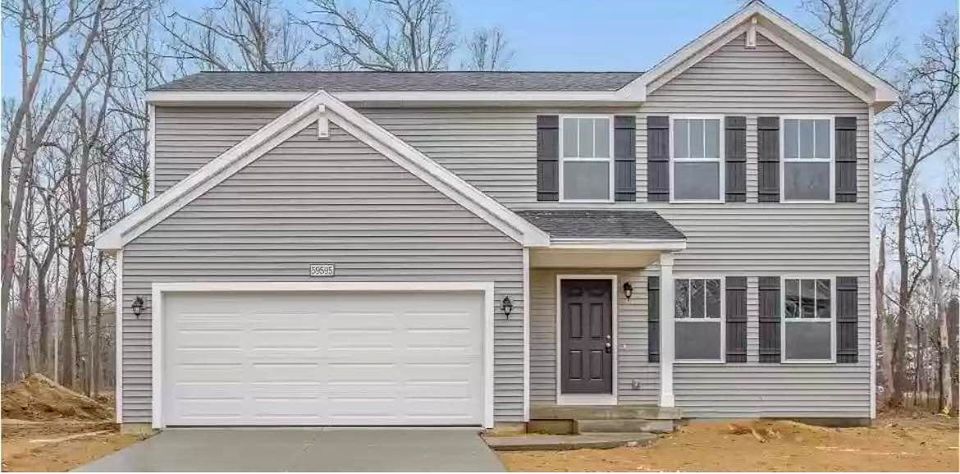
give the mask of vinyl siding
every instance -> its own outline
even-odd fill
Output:
[[[748,277],[748,364],[678,365],[675,380],[678,405],[693,417],[771,416],[869,416],[869,196],[867,105],[760,34],[756,49],[745,49],[743,37],[737,38],[650,94],[646,103],[637,108],[396,108],[360,109],[367,116],[501,202],[515,209],[583,208],[653,209],[688,236],[688,247],[675,258],[675,274],[706,273]],[[785,274],[856,276],[859,281],[859,362],[855,364],[757,364],[757,277]],[[536,201],[536,114],[601,113],[637,115],[637,201],[606,204],[576,204]],[[747,203],[682,204],[646,203],[646,116],[682,114],[742,115],[747,117]],[[763,115],[815,114],[857,116],[858,203],[823,204],[757,203],[757,117]],[[657,365],[646,363],[646,307],[645,274],[657,274],[656,266],[624,273],[638,290],[630,303],[622,306],[618,326],[622,333],[618,383],[621,402],[656,403]],[[534,270],[531,285],[531,395],[534,402],[550,402],[555,381],[555,342],[552,331],[555,301],[553,272]],[[204,110],[210,123],[230,123],[237,112]],[[632,390],[633,379],[640,380],[640,390]],[[158,117],[158,151],[162,123]]]
[[[150,422],[151,413],[151,317],[149,310],[138,318],[128,309],[135,296],[143,296],[150,308],[151,284],[157,282],[221,281],[308,281],[309,263],[336,263],[335,281],[494,281],[496,301],[507,295],[515,302],[517,315],[523,312],[522,247],[475,215],[338,128],[331,126],[331,139],[318,141],[315,130],[309,127],[231,177],[128,244],[123,251],[123,422]],[[507,319],[496,309],[494,387],[496,421],[520,421],[523,414],[523,379],[522,318]]]

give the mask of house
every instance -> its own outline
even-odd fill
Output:
[[[871,145],[874,115],[897,100],[893,88],[763,4],[754,1],[646,72],[369,72],[197,73],[149,91],[153,199],[97,238],[97,247],[116,254],[118,265],[118,419],[127,428],[208,425],[455,425],[521,427],[539,410],[563,407],[650,407],[675,410],[689,418],[790,417],[869,422],[875,415],[871,251]]]

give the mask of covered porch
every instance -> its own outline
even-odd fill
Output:
[[[529,249],[528,265],[529,311],[528,349],[529,405],[528,419],[536,425],[546,420],[576,420],[580,427],[594,427],[598,429],[651,427],[654,432],[665,427],[656,420],[675,420],[680,414],[674,409],[673,380],[673,256],[686,248],[686,237],[653,210],[540,210],[519,212],[522,216],[551,235],[550,246]],[[650,322],[650,307],[659,308],[659,320]],[[622,423],[626,419],[644,420],[633,423]]]

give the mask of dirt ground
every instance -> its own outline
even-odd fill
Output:
[[[827,428],[786,421],[723,422],[690,424],[646,447],[628,447],[605,450],[590,449],[555,452],[503,452],[498,454],[510,471],[941,471],[958,472],[958,419],[937,416],[898,414],[881,416],[871,428]]]
[[[22,382],[2,389],[2,406],[3,418],[0,424],[0,444],[2,448],[2,471],[68,471],[142,440],[141,436],[120,434],[118,425],[114,422],[113,401],[111,396],[107,395],[90,398],[62,387],[40,375],[30,375]]]

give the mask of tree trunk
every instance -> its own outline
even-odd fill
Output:
[[[947,415],[951,410],[953,402],[952,398],[951,365],[952,355],[949,351],[949,340],[947,318],[944,306],[940,277],[937,240],[935,235],[928,196],[925,192],[922,196],[926,223],[926,230],[930,255],[930,281],[934,306],[934,320],[938,322],[939,383],[939,410]]]
[[[878,355],[877,362],[878,380],[882,389],[880,399],[881,406],[885,406],[893,392],[893,378],[891,364],[891,347],[888,335],[886,316],[885,272],[886,264],[886,226],[881,231],[878,261],[875,277],[875,294],[876,308],[875,323],[877,328],[875,341]],[[876,390],[876,386],[871,389]]]
[[[915,344],[915,369],[914,373],[913,402],[914,407],[919,406],[920,401],[919,398],[922,391],[923,353],[921,343],[922,337],[920,324],[915,324],[916,335]]]
[[[897,253],[899,270],[898,308],[894,343],[892,354],[893,384],[894,389],[889,401],[890,406],[897,407],[902,406],[903,398],[903,393],[909,390],[910,384],[906,368],[908,308],[909,304],[909,259],[907,248],[908,193],[909,173],[905,168],[901,174],[899,194],[899,206],[897,226]]]

